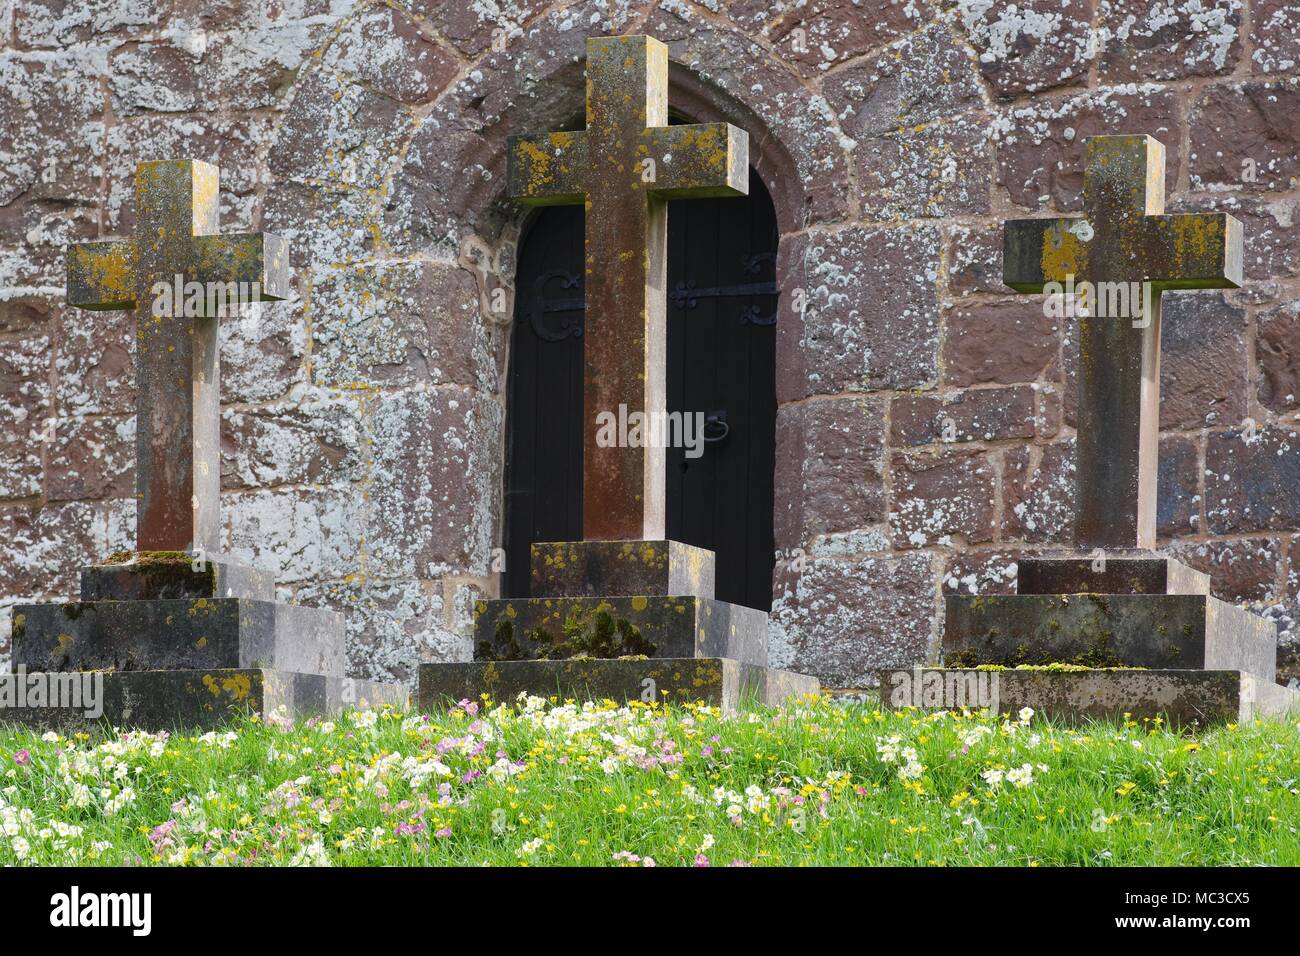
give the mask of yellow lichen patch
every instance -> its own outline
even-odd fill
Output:
[[[551,184],[552,180],[550,169],[552,155],[530,140],[520,140],[515,145],[515,151],[522,161],[526,161],[529,175],[526,186],[529,194],[535,194]]]
[[[639,612],[644,611],[648,605],[648,599],[644,596],[633,596],[630,603],[633,610]]]
[[[237,701],[243,701],[250,695],[252,687],[251,679],[246,674],[236,674],[222,679],[221,685],[223,690]]]
[[[252,688],[252,682],[249,676],[245,674],[237,674],[225,677],[219,679],[210,674],[205,674],[200,681],[214,698],[220,697],[223,692],[235,701],[242,702],[250,696]]]
[[[1193,214],[1170,217],[1167,221],[1172,234],[1170,244],[1172,253],[1171,274],[1176,277],[1185,272],[1195,263],[1203,262],[1207,257],[1221,255],[1224,247],[1224,220],[1222,216]]]
[[[126,302],[134,299],[134,272],[135,246],[131,241],[78,244],[71,247],[69,265],[72,278],[79,281],[97,301],[83,303],[88,305]]]
[[[569,161],[581,133],[562,131],[549,133],[545,137],[517,139],[513,144],[513,156],[523,174],[522,181],[515,185],[517,196],[538,198],[553,195],[562,190],[564,181],[569,177],[571,169]]]
[[[1087,275],[1087,246],[1076,235],[1058,223],[1043,231],[1042,239],[1041,262],[1042,275],[1045,281],[1064,282],[1069,276],[1073,276],[1078,280]]]

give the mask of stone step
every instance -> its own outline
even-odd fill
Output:
[[[82,601],[110,600],[114,601],[230,597],[272,601],[275,597],[274,576],[223,556],[205,556],[200,560],[182,552],[132,552],[80,570],[80,595]]]
[[[1025,557],[1018,561],[1017,589],[1019,594],[1065,594],[1088,593],[1119,594],[1209,594],[1210,576],[1167,556],[1148,551],[1105,553],[1103,561],[1096,556],[1080,555]]]
[[[712,551],[669,540],[649,541],[534,542],[530,549],[530,590],[533,597],[587,597],[644,595],[714,597],[715,563]]]
[[[1270,682],[1276,674],[1276,624],[1247,611],[1205,595],[1175,594],[1023,594],[1019,595],[947,596],[942,646],[943,660],[947,666],[969,667],[984,664],[1011,666],[1066,663],[1100,667],[1195,668],[1248,671]]]
[[[758,666],[767,666],[768,614],[755,609],[701,597],[650,595],[642,596],[505,599],[478,602],[475,609],[474,642],[476,659],[535,659],[544,656],[549,646],[530,637],[530,632],[539,627],[552,636],[553,641],[563,639],[565,621],[583,621],[585,631],[603,610],[616,622],[623,619],[638,629],[647,645],[626,648],[625,653],[610,652],[603,656],[694,657],[728,658]],[[503,624],[510,632],[514,644],[497,631]],[[556,656],[573,657],[572,652]],[[484,645],[492,652],[482,653]]]
[[[892,709],[918,705],[930,709],[993,709],[1013,715],[1028,706],[1038,714],[1066,722],[1129,716],[1135,720],[1160,716],[1173,727],[1204,726],[1220,722],[1240,722],[1257,717],[1300,715],[1300,693],[1237,670],[1090,670],[1066,671],[1012,669],[992,671],[951,668],[916,668],[879,671],[882,705]]]
[[[345,661],[343,617],[330,610],[260,601],[229,598],[200,598],[176,600],[97,601],[14,606],[12,629],[12,664],[33,671],[115,670],[120,671],[146,671],[257,667],[343,678]]]
[[[267,720],[280,710],[295,719],[316,715],[331,715],[350,707],[408,706],[410,696],[403,685],[260,668],[60,673],[17,673],[0,676],[0,720],[46,729],[78,730],[105,723],[115,727],[151,730],[204,730],[220,727],[242,716],[253,715]],[[33,680],[44,686],[43,705],[33,706]],[[21,698],[16,684],[19,680],[26,682]]]
[[[792,696],[819,693],[817,678],[751,665],[727,658],[647,658],[544,660],[429,664],[419,665],[416,705],[424,713],[463,699],[479,700],[484,693],[497,702],[514,703],[519,694],[575,700],[657,701],[667,704],[702,702],[734,712],[748,699],[774,707]]]

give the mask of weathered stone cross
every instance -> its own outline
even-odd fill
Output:
[[[1241,283],[1242,229],[1237,219],[1225,214],[1164,215],[1164,147],[1146,135],[1096,136],[1087,143],[1084,183],[1084,218],[1007,220],[1004,235],[1004,282],[1020,292],[1061,292],[1059,285],[1089,283],[1084,310],[1080,310],[1076,468],[1077,514],[1075,535],[1078,548],[1154,548],[1159,413],[1160,339],[1160,293],[1166,289],[1234,288]]]
[[[666,399],[666,199],[747,194],[748,142],[746,133],[726,123],[668,126],[667,97],[668,56],[665,44],[644,35],[587,39],[586,130],[511,138],[508,159],[508,185],[511,196],[536,205],[586,203],[585,260],[583,534],[589,540],[652,540],[664,538],[665,454],[660,447],[600,447],[595,417],[603,412],[664,412]]]
[[[137,164],[135,189],[136,237],[128,240],[77,244],[69,249],[67,265],[68,304],[94,310],[134,309],[137,331],[136,377],[137,381],[136,457],[137,546],[140,551],[217,551],[219,544],[219,375],[216,302],[232,303],[234,298],[274,301],[288,296],[288,252],[284,240],[266,233],[218,235],[219,168],[199,161],[158,161]],[[168,292],[166,308],[158,308],[163,288],[175,289],[180,275],[180,289],[197,282],[210,292],[178,301]]]

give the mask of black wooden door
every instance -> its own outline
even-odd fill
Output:
[[[771,600],[773,485],[775,426],[775,261],[777,230],[772,202],[761,181],[751,173],[749,197],[673,202],[668,216],[668,410],[705,413],[707,422],[704,455],[689,459],[681,448],[667,450],[667,537],[717,552],[717,598],[767,610]],[[528,597],[528,551],[532,541],[581,539],[583,210],[573,206],[544,208],[534,220],[520,247],[508,393],[504,596]]]

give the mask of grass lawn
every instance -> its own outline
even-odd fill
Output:
[[[1180,737],[1154,722],[1056,726],[1030,713],[1013,720],[947,712],[881,712],[867,705],[810,697],[780,710],[756,708],[728,718],[707,707],[555,703],[534,699],[507,705],[469,704],[435,714],[353,712],[332,721],[244,723],[224,732],[189,735],[109,734],[68,738],[0,726],[0,864],[6,864],[662,865],[1300,865],[1300,722],[1259,722]]]

